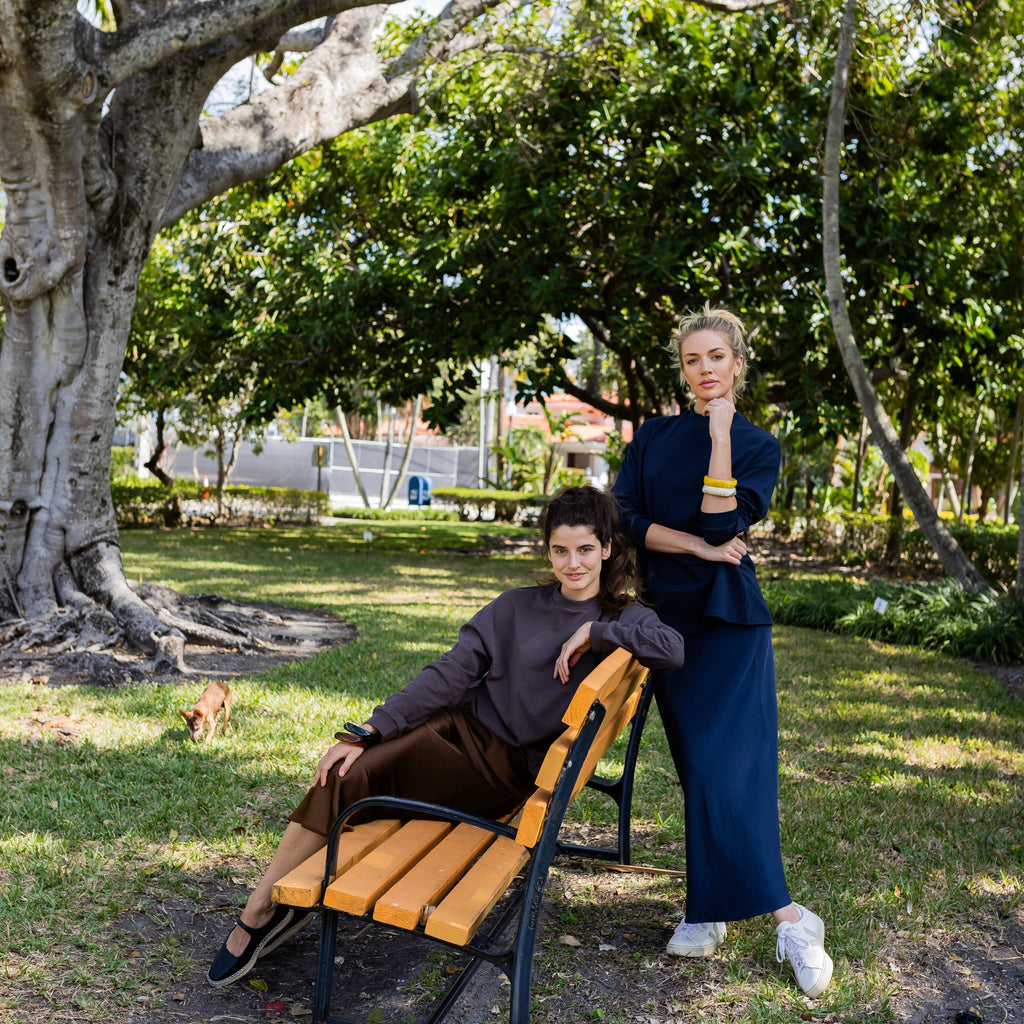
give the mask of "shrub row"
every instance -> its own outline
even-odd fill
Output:
[[[796,517],[793,513],[772,511],[763,526],[780,539],[798,538],[806,553],[843,565],[884,564],[891,522],[889,516],[854,513],[817,513]],[[950,531],[967,556],[984,576],[994,583],[1012,587],[1016,581],[1018,527],[998,524],[971,524],[959,526],[947,524]],[[912,519],[900,519],[901,539],[901,565],[920,572],[940,571],[939,562],[928,540]]]
[[[429,506],[419,507],[388,509],[357,507],[338,509],[333,512],[334,517],[361,520],[374,520],[378,521],[399,520],[411,520],[438,521],[444,522],[457,521],[459,517],[456,511]]]
[[[490,518],[503,522],[514,522],[522,518],[527,511],[536,508],[546,500],[543,496],[516,491],[504,491],[493,489],[456,488],[437,488],[431,492],[435,501],[456,506],[460,521],[476,520]]]
[[[124,527],[151,525],[176,526],[218,521],[217,493],[212,489],[206,490],[196,481],[176,481],[170,488],[156,481],[128,479],[112,481],[111,490],[118,523]],[[280,524],[310,523],[329,512],[329,499],[325,493],[295,489],[231,486],[223,491],[224,519],[233,522],[249,520]]]
[[[793,580],[765,581],[762,588],[776,623],[803,626],[939,651],[949,655],[998,664],[1016,664],[1024,660],[1024,609],[1009,596],[994,597],[962,588],[957,582],[948,578],[934,583],[898,584],[861,583],[845,580]],[[880,597],[886,604],[875,607]]]

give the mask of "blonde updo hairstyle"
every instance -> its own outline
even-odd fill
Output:
[[[686,382],[682,367],[682,352],[683,344],[689,336],[702,331],[712,331],[723,338],[737,360],[743,360],[733,388],[733,399],[739,399],[745,389],[751,350],[747,340],[747,331],[741,319],[730,311],[723,308],[715,308],[706,302],[701,312],[692,312],[685,315],[674,332],[670,346],[674,361],[685,388]],[[691,394],[691,402],[696,398]]]

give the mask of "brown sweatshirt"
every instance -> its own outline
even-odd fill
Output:
[[[683,664],[683,638],[673,629],[662,624],[652,609],[636,603],[616,614],[602,613],[596,598],[580,601],[565,598],[556,583],[507,591],[483,608],[461,629],[455,647],[422,670],[411,682],[375,709],[368,721],[386,740],[422,724],[438,709],[455,706],[471,714],[505,741],[525,749],[531,770],[537,771],[549,744],[562,730],[562,718],[577,687],[604,656],[621,645],[646,666],[660,671],[678,667]],[[569,682],[563,685],[553,672],[563,644],[587,621],[591,621],[590,648],[571,669]]]

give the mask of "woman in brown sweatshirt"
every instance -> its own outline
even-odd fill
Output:
[[[561,732],[563,715],[579,684],[607,653],[622,646],[649,667],[664,671],[683,663],[683,638],[636,599],[635,556],[619,534],[615,501],[596,488],[567,488],[546,507],[542,537],[554,573],[551,582],[505,592],[478,612],[461,630],[456,645],[373,711],[366,723],[341,734],[319,761],[312,786],[292,816],[273,859],[207,974],[208,982],[219,987],[243,978],[261,955],[276,947],[308,921],[308,913],[271,902],[273,884],[324,846],[333,823],[341,811],[363,797],[388,794],[441,803],[463,811],[493,817],[510,813],[528,796],[548,745]]]

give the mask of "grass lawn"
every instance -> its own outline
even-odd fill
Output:
[[[300,796],[317,757],[343,721],[359,718],[451,644],[462,621],[503,588],[532,583],[543,569],[535,557],[479,554],[483,536],[504,530],[493,525],[396,522],[278,530],[126,531],[122,537],[127,574],[189,591],[332,610],[358,627],[358,639],[331,652],[231,683],[236,695],[229,733],[203,746],[188,743],[176,708],[196,698],[202,683],[135,685],[123,688],[5,686],[0,711],[4,798],[0,811],[0,1020],[122,1022],[143,1002],[158,1008],[167,997],[167,975],[198,979],[206,969],[170,937],[156,951],[140,955],[125,936],[124,917],[170,898],[197,899],[203,879],[237,880],[239,900],[275,847],[285,816]],[[1024,707],[987,676],[942,656],[795,628],[776,631],[780,729],[780,797],[784,851],[791,891],[825,918],[837,971],[831,987],[811,1009],[774,961],[774,938],[764,920],[731,925],[727,955],[684,965],[695,985],[684,1009],[660,1004],[654,979],[681,966],[661,956],[666,923],[682,912],[679,881],[661,876],[620,876],[609,890],[573,872],[558,872],[549,906],[560,933],[600,934],[634,916],[641,939],[628,954],[635,981],[628,1000],[580,1007],[578,1019],[637,1020],[641,1011],[683,1021],[746,1020],[779,1024],[802,1018],[854,1022],[894,1020],[895,956],[906,950],[1024,921],[1021,897],[1024,831]],[[641,842],[635,859],[654,866],[681,868],[683,829],[678,785],[656,714],[647,729],[634,810]],[[595,954],[558,943],[556,934],[538,953],[538,999],[561,1005]],[[570,813],[581,829],[610,823],[610,806],[585,794]],[[573,1019],[539,1001],[536,1021]],[[42,720],[66,715],[68,733],[40,728]]]

